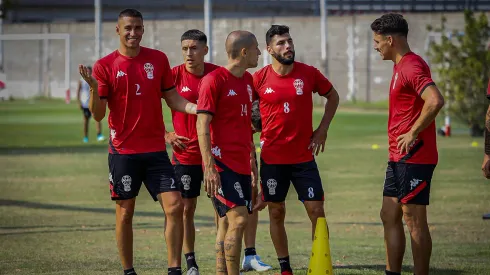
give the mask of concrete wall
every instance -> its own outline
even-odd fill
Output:
[[[365,100],[368,87],[370,87],[372,101],[382,100],[386,99],[393,63],[381,61],[378,54],[374,51],[369,24],[380,15],[358,15],[354,16],[329,16],[328,21],[328,40],[329,44],[328,75],[344,100],[349,92],[355,92],[358,100]],[[4,41],[4,61],[8,92],[16,97],[28,97],[50,93],[54,97],[64,97],[66,89],[64,85],[64,61],[65,57],[63,41],[49,40],[47,59],[43,59],[43,41]],[[271,24],[276,23],[289,25],[295,43],[297,60],[322,68],[320,44],[320,17],[262,17],[257,18],[240,18],[216,19],[213,23],[213,56],[215,64],[225,65],[224,43],[226,36],[231,30],[242,29],[251,31],[255,33],[262,48],[265,43],[265,33]],[[94,25],[90,23],[53,23],[51,24],[16,24],[4,25],[4,33],[68,33],[72,34],[71,47],[71,95],[75,96],[76,82],[79,78],[77,67],[78,63],[89,64],[94,63]],[[145,21],[145,33],[142,45],[160,49],[168,55],[172,66],[177,65],[181,62],[180,47],[180,35],[190,28],[205,29],[203,20],[187,19],[189,20],[175,20]],[[427,37],[426,24],[440,25],[441,13],[406,14],[410,29],[409,42],[414,52],[424,55],[424,44]],[[103,23],[103,54],[108,54],[117,48],[119,42],[114,23]],[[463,29],[464,22],[462,13],[448,13],[447,15],[449,29]]]

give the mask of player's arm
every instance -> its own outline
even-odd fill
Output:
[[[209,113],[205,112],[201,112],[197,114],[197,122],[196,124],[198,137],[198,141],[202,157],[204,169],[204,184],[205,190],[210,196],[215,196],[218,190],[221,186],[220,179],[219,175],[215,167],[215,162],[212,153],[212,149],[210,131],[210,125],[213,115]]]
[[[315,88],[314,90],[327,99],[327,103],[325,105],[324,113],[321,121],[317,129],[313,133],[308,149],[312,149],[312,152],[316,155],[318,155],[320,151],[324,153],[324,149],[328,131],[332,120],[336,113],[339,103],[339,96],[336,90],[330,82],[319,70],[315,69],[314,71],[315,81]]]
[[[110,86],[108,84],[106,75],[102,67],[97,63],[96,63],[93,70],[95,77],[89,73],[88,68],[82,65],[79,65],[79,70],[81,75],[85,81],[89,84],[90,88],[89,110],[90,110],[95,120],[99,122],[104,118],[106,113],[107,101],[106,97],[108,96]],[[105,97],[102,100],[101,96]]]
[[[326,94],[323,96],[327,99],[327,103],[325,105],[324,114],[320,123],[318,127],[318,129],[325,131],[328,131],[330,125],[332,120],[336,113],[339,103],[339,97],[338,93],[334,87],[332,86],[331,90]]]
[[[173,88],[171,89],[163,92],[163,97],[165,100],[168,106],[173,110],[189,114],[196,114],[196,104],[190,102],[186,99],[181,96],[176,90],[177,89]]]
[[[439,112],[444,105],[444,99],[442,95],[438,89],[436,85],[430,85],[424,89],[421,93],[421,98],[425,101],[419,118],[415,122],[411,129],[412,135],[416,136],[433,122]]]

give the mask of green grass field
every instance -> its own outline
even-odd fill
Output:
[[[0,102],[0,165],[1,169],[0,186],[0,274],[122,274],[116,248],[114,204],[109,198],[107,156],[107,144],[95,142],[95,123],[91,123],[90,144],[82,144],[82,114],[75,104],[66,105],[60,101],[37,101]],[[317,159],[326,192],[326,208],[331,237],[331,248],[335,274],[384,274],[384,255],[383,230],[379,217],[385,168],[387,159],[386,110],[358,111],[350,107],[339,111],[330,128],[326,151]],[[483,140],[460,135],[449,138],[439,138],[440,163],[434,175],[429,212],[429,218],[433,241],[432,274],[441,275],[472,274],[490,274],[490,221],[481,220],[482,213],[490,212],[490,185],[483,178],[480,170]],[[166,250],[163,237],[163,214],[158,204],[152,201],[143,187],[138,198],[134,220],[135,267],[139,274],[166,274]],[[287,199],[287,227],[292,265],[296,274],[306,274],[311,247],[309,219],[292,188]],[[207,196],[200,196],[196,218],[196,254],[202,274],[214,274],[214,245],[215,231],[212,206]],[[276,274],[280,270],[269,235],[267,211],[261,212],[256,248],[264,260],[276,268],[267,274]],[[402,274],[411,274],[412,262],[409,240]],[[321,111],[315,111],[315,125],[319,120]],[[166,123],[171,128],[170,117],[166,109]],[[371,144],[379,144],[379,150],[371,150]],[[472,141],[478,141],[478,147],[471,147]],[[104,121],[104,134],[107,135],[107,127]]]

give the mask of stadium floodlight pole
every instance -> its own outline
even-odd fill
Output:
[[[209,50],[207,55],[205,57],[205,61],[208,62],[212,63],[213,61],[213,46],[212,25],[212,0],[204,0],[204,13],[205,33],[208,38],[208,46]]]
[[[101,0],[96,0],[94,1],[95,19],[95,60],[97,60],[101,58],[101,30]]]

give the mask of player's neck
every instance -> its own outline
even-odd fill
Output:
[[[247,69],[247,67],[243,66],[238,62],[232,62],[228,64],[225,67],[230,73],[236,77],[241,78]]]
[[[404,55],[405,55],[410,52],[411,52],[410,48],[407,44],[406,46],[400,47],[401,48],[397,50],[395,55],[393,59],[393,61],[396,65],[397,64],[400,62]]]
[[[294,63],[293,63],[290,65],[286,65],[282,64],[276,60],[274,58],[272,61],[272,67],[274,71],[278,74],[282,76],[289,74],[293,69],[294,65]]]
[[[186,71],[192,74],[197,76],[201,76],[204,75],[205,65],[204,63],[194,67],[190,67],[186,65],[185,67]]]
[[[118,50],[121,55],[128,57],[136,57],[139,53],[141,49],[141,47],[139,46],[136,48],[128,48],[121,44]]]

